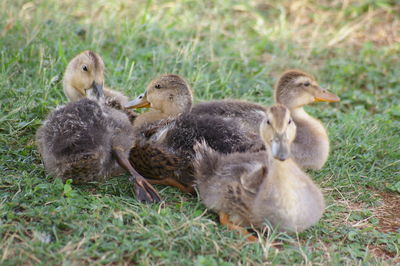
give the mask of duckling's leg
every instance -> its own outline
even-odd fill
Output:
[[[162,201],[157,191],[153,188],[151,184],[148,183],[144,177],[143,177],[133,168],[124,152],[120,149],[116,148],[113,149],[113,153],[116,158],[119,165],[131,174],[130,182],[131,180],[134,184],[136,197],[139,201],[148,203],[153,202],[157,202]]]
[[[246,236],[247,240],[251,242],[255,242],[259,239],[258,238],[254,236],[244,228],[240,226],[234,224],[230,221],[229,216],[228,214],[221,212],[219,214],[219,219],[221,224],[226,226],[229,229],[238,231],[238,233],[243,235]]]
[[[145,179],[151,184],[158,184],[162,185],[171,186],[178,188],[181,192],[188,193],[194,193],[194,188],[191,186],[186,186],[176,180],[172,178],[165,178],[163,179]]]

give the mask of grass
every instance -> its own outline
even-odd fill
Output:
[[[278,4],[273,1],[119,1],[66,1],[44,0],[40,1],[5,0],[0,3],[0,100],[0,263],[4,265],[25,264],[180,264],[214,265],[275,263],[280,264],[392,264],[400,260],[399,214],[392,220],[392,230],[383,230],[379,209],[397,208],[385,199],[386,194],[398,200],[400,191],[400,83],[399,1],[395,0],[363,1],[283,1]],[[173,188],[157,187],[165,201],[159,205],[142,205],[135,200],[131,186],[123,176],[114,178],[105,183],[88,186],[71,186],[46,175],[34,142],[34,134],[47,114],[57,106],[66,102],[61,83],[62,75],[67,62],[76,54],[85,49],[93,49],[103,56],[107,69],[107,84],[124,91],[133,98],[143,91],[147,82],[159,73],[177,73],[185,76],[193,87],[197,101],[224,98],[240,98],[271,105],[272,87],[280,72],[289,68],[300,68],[314,74],[320,83],[339,95],[343,100],[337,104],[319,104],[306,108],[310,113],[324,121],[329,131],[332,147],[330,158],[322,170],[309,173],[323,189],[327,204],[326,213],[317,225],[298,235],[271,232],[259,243],[251,244],[218,224],[216,216],[206,210],[198,198],[182,194]]]

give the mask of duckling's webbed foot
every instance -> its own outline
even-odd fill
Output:
[[[139,201],[148,203],[153,202],[158,202],[162,201],[158,193],[142,176],[138,175],[139,176],[131,176],[130,181],[134,183],[135,193]]]
[[[135,170],[129,161],[127,157],[122,151],[118,149],[114,149],[113,152],[116,158],[119,165],[131,174],[130,181],[134,182],[134,187],[136,196],[139,201],[147,203],[156,203],[161,201],[161,198],[156,190]]]
[[[246,239],[250,242],[255,242],[259,239],[258,238],[254,236],[244,228],[240,226],[234,224],[230,221],[229,216],[228,214],[221,212],[219,214],[220,223],[228,228],[228,229],[233,230],[244,236],[246,236]]]

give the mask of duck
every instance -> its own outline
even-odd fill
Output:
[[[206,115],[198,116],[191,113],[193,102],[192,91],[188,84],[181,76],[173,74],[163,74],[150,82],[145,91],[132,101],[126,104],[125,108],[140,108],[149,107],[149,111],[141,113],[135,120],[133,124],[135,131],[134,144],[130,154],[130,161],[138,172],[146,178],[152,184],[159,184],[173,186],[187,193],[194,193],[193,185],[194,179],[193,164],[194,153],[193,146],[197,140],[204,139],[212,147],[222,153],[240,152],[250,150],[258,151],[264,148],[264,144],[256,134],[252,135],[246,134],[239,123],[231,119]]]
[[[291,143],[292,157],[295,162],[304,169],[320,170],[328,159],[330,145],[327,131],[321,121],[311,116],[304,110],[304,106],[316,102],[337,102],[341,100],[338,96],[319,86],[315,78],[309,74],[299,70],[288,70],[282,74],[275,85],[274,94],[275,103],[281,103],[288,107],[297,126],[297,132],[295,140]],[[265,106],[256,103],[238,100],[232,100],[221,100],[199,103],[192,108],[192,113],[199,115],[210,114],[223,117],[233,117],[246,127],[248,133],[258,132],[258,127],[264,118]]]
[[[63,180],[72,179],[74,184],[86,184],[92,182],[101,182],[125,170],[130,176],[130,180],[134,186],[134,190],[138,200],[142,202],[157,202],[161,200],[158,193],[133,167],[129,161],[129,152],[134,141],[133,127],[126,113],[110,107],[106,103],[107,99],[103,91],[104,77],[104,64],[100,57],[93,53],[84,53],[92,58],[88,61],[76,61],[68,66],[67,73],[74,73],[73,77],[69,75],[64,82],[64,86],[75,88],[82,93],[83,97],[58,107],[50,114],[36,133],[36,142],[46,170],[49,174]]]
[[[70,60],[66,68],[63,79],[63,89],[64,93],[70,102],[79,100],[86,97],[86,94],[82,83],[91,78],[96,69],[96,66],[100,65],[104,66],[104,62],[101,56],[93,51],[87,50],[80,53]],[[125,112],[128,116],[132,124],[138,114],[124,108],[124,106],[128,101],[128,97],[121,92],[112,89],[108,87],[104,86],[103,89],[106,106]]]
[[[324,199],[321,190],[291,157],[291,143],[295,140],[296,126],[288,108],[280,103],[266,109],[266,116],[260,124],[259,130],[266,147],[266,151],[223,154],[213,149],[204,141],[196,142],[195,147],[195,157],[194,162],[196,185],[198,189],[200,198],[207,208],[217,213],[221,223],[229,228],[247,236],[248,240],[253,241],[257,239],[246,230],[247,226],[257,229],[264,229],[267,220],[277,230],[288,232],[301,232],[318,222],[322,215],[325,207]]]

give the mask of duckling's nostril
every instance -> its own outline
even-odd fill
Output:
[[[284,153],[280,153],[278,156],[278,158],[280,161],[284,161],[288,158],[287,157]]]

